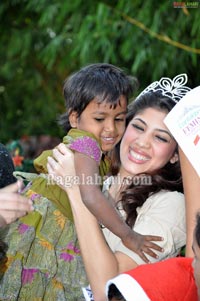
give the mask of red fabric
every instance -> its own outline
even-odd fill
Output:
[[[125,273],[133,277],[141,286],[145,292],[152,301],[197,301],[198,299],[196,286],[193,274],[192,262],[192,258],[179,257],[177,258],[168,259],[164,261],[151,264],[145,264]]]

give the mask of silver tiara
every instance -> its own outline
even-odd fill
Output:
[[[151,91],[155,92],[159,91],[163,94],[162,95],[170,97],[176,104],[187,92],[191,90],[191,88],[184,86],[187,82],[188,79],[187,74],[180,74],[171,79],[166,77],[162,77],[159,81],[156,81],[152,83],[142,91],[136,99],[137,100],[140,96],[145,94],[146,93]]]

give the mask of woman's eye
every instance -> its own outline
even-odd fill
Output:
[[[167,143],[168,141],[169,140],[165,138],[160,136],[156,136],[156,138],[162,142],[163,142]]]
[[[140,131],[144,131],[144,128],[141,126],[136,124],[132,124],[132,126],[136,129]]]
[[[102,118],[94,118],[97,122],[101,122],[105,119]]]

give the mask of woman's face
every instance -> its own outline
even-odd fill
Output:
[[[193,242],[192,249],[193,247],[194,256],[193,263],[192,263],[194,270],[194,276],[196,284],[198,291],[198,296],[200,301],[200,248],[197,243],[195,236],[194,234],[193,238]]]
[[[154,108],[147,108],[135,115],[129,123],[122,140],[120,148],[121,170],[126,174],[131,175],[135,175],[139,173],[151,173],[161,168],[169,161],[174,164],[178,159],[177,153],[175,153],[176,143],[163,121],[167,114],[167,113]]]

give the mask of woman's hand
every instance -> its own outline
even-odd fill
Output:
[[[16,183],[9,185],[4,188],[0,189],[0,227],[2,227],[15,221],[16,219],[25,215],[29,212],[33,210],[32,201],[23,196],[18,193],[22,186],[22,182],[21,181],[17,181]]]
[[[73,152],[66,147],[65,144],[61,143],[54,149],[53,150],[53,157],[48,157],[47,169],[49,174],[49,180],[52,180],[63,189],[65,190],[69,187],[72,187],[75,182],[76,173],[74,163],[74,156]]]

